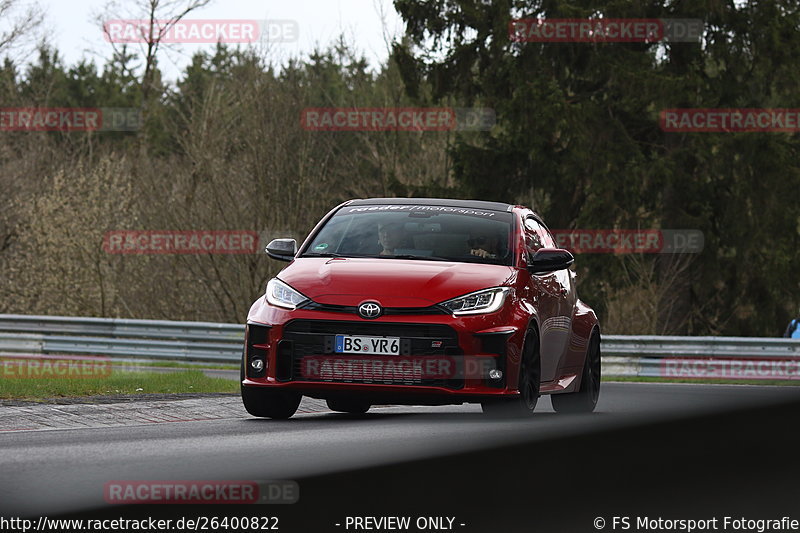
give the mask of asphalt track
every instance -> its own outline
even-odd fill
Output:
[[[682,519],[689,513],[709,515],[747,511],[800,516],[800,441],[796,427],[800,416],[800,388],[605,382],[596,414],[564,416],[553,412],[548,398],[542,398],[535,417],[526,421],[496,420],[482,415],[476,406],[377,408],[361,417],[331,413],[303,414],[286,421],[239,418],[118,427],[12,432],[0,433],[0,513],[4,516],[51,516],[69,513],[104,517],[197,514],[277,515],[283,519],[281,531],[348,531],[339,525],[347,515],[444,515],[456,517],[458,531],[541,531],[544,527],[568,531],[593,531],[591,517],[651,512]],[[300,501],[294,505],[239,506],[233,510],[219,506],[110,506],[103,500],[103,484],[117,480],[192,480],[296,479],[300,487]]]

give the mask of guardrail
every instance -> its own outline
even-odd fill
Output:
[[[625,336],[607,335],[602,338],[603,374],[607,376],[638,376],[701,379],[722,379],[791,380],[800,379],[800,340],[782,338],[705,336],[701,337],[677,336]]]
[[[0,315],[0,354],[65,355],[87,355],[136,360],[141,359],[155,359],[175,361],[197,362],[236,363],[241,357],[244,334],[244,325],[194,322],[100,318],[12,315]]]
[[[91,355],[133,360],[149,359],[192,362],[237,363],[241,358],[244,330],[243,325],[200,322],[16,315],[0,315],[0,355]],[[800,379],[800,341],[779,338],[734,337],[641,336],[606,335],[602,337],[603,371],[604,375],[657,376],[685,374],[688,363],[689,377],[703,377],[703,373],[744,371],[750,369],[755,373],[752,377],[781,378],[780,372],[788,373],[785,379]]]

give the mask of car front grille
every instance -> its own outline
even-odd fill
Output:
[[[390,365],[395,361],[411,358],[419,360],[429,359],[446,359],[454,364],[456,368],[463,364],[463,352],[459,348],[457,332],[447,325],[375,322],[297,319],[288,322],[284,328],[282,339],[278,344],[276,377],[280,381],[291,381],[296,380],[325,382],[399,384],[444,387],[454,389],[463,388],[463,377],[459,378],[458,372],[447,376],[422,377],[399,373],[390,379],[374,379],[366,377],[345,375],[314,379],[303,375],[301,365],[306,357],[342,357],[351,359],[366,358],[383,361]],[[334,337],[340,335],[397,337],[401,339],[399,356],[385,355],[335,354],[334,349]]]

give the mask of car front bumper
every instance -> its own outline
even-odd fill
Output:
[[[507,386],[518,381],[516,368],[525,329],[513,323],[514,314],[507,309],[492,314],[457,317],[441,314],[383,316],[374,320],[364,320],[352,314],[312,310],[281,310],[257,301],[249,317],[242,363],[245,375],[241,385],[296,391],[311,397],[365,396],[373,403],[447,404],[518,395],[516,388]],[[334,353],[333,338],[339,334],[394,337],[401,339],[402,349],[399,356]],[[262,358],[263,369],[256,372],[250,364],[254,358]],[[489,375],[490,370],[500,371],[500,377]]]

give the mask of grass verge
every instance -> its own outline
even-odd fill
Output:
[[[188,369],[180,372],[160,373],[114,371],[103,377],[55,378],[0,378],[0,399],[33,399],[87,396],[153,394],[239,392],[239,381],[220,378],[208,377],[200,369]]]
[[[240,364],[206,363],[201,362],[193,363],[185,363],[151,360],[131,360],[129,361],[111,361],[112,366],[130,367],[134,366],[147,367],[179,368],[194,369],[210,369],[233,370],[239,370]]]

